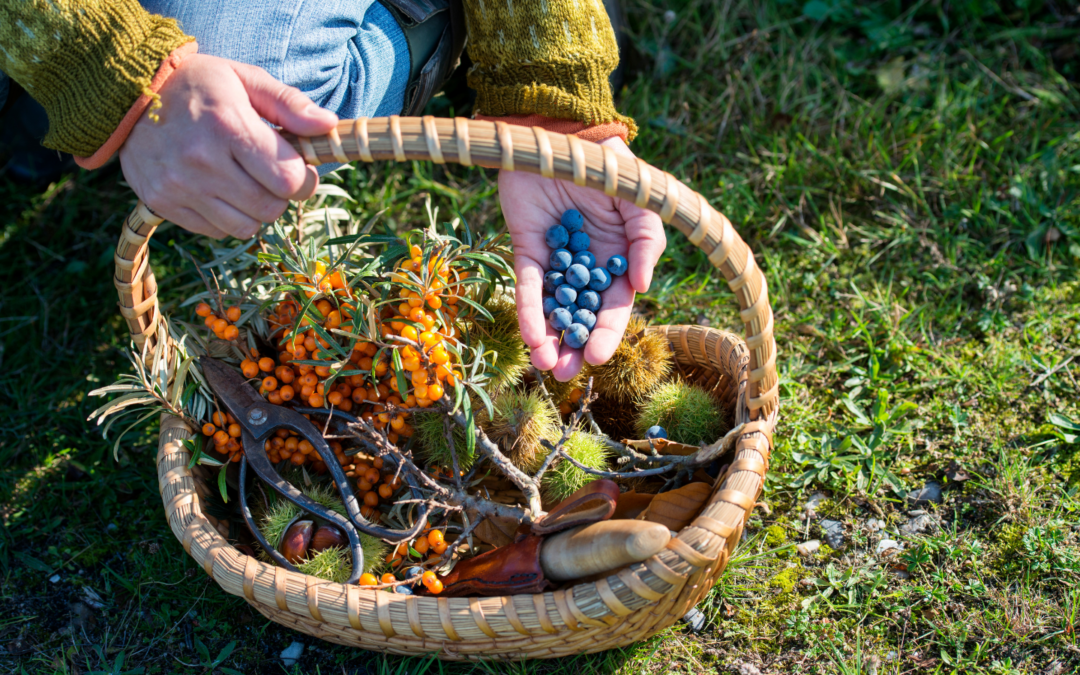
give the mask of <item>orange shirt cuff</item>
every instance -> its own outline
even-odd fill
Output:
[[[476,119],[486,121],[502,121],[508,124],[530,127],[540,127],[548,131],[570,135],[575,135],[582,139],[598,143],[618,135],[624,142],[628,140],[629,128],[624,123],[615,121],[597,125],[590,126],[583,122],[573,120],[553,118],[535,114],[528,115],[512,115],[495,117],[477,114]]]
[[[89,157],[74,157],[76,163],[81,167],[89,170],[102,167],[118,151],[129,135],[135,125],[153,101],[161,88],[186,56],[196,53],[198,49],[197,43],[192,41],[178,47],[162,62],[151,81],[149,86],[130,108],[114,131],[103,145]]]

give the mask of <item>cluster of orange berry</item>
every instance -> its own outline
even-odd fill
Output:
[[[406,559],[411,558],[410,548],[424,558],[431,559],[442,555],[449,545],[445,540],[444,533],[436,528],[410,542],[403,542],[392,552],[386,555],[385,562],[394,567],[400,566]]]
[[[243,452],[242,447],[239,440],[242,434],[242,429],[237,420],[231,413],[225,413],[217,411],[212,414],[212,422],[205,423],[201,429],[204,436],[211,438],[216,450],[222,454],[229,455],[229,461],[239,462]]]
[[[381,500],[389,500],[402,487],[403,482],[400,476],[396,477],[393,470],[385,466],[381,458],[368,459],[357,461],[340,453],[334,446],[336,442],[331,442],[331,446],[334,450],[339,462],[345,470],[347,476],[356,480],[358,497],[361,502],[361,515],[377,523],[381,514],[377,508]]]
[[[196,314],[204,319],[205,325],[212,330],[219,339],[232,340],[239,336],[239,329],[234,323],[240,319],[241,311],[239,307],[235,306],[224,308],[224,317],[216,315],[209,304],[203,302],[196,306]]]

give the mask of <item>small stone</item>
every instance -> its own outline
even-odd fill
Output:
[[[809,498],[805,504],[803,509],[811,511],[816,510],[816,508],[828,498],[826,494],[822,492],[814,492]]]
[[[886,653],[885,660],[888,661],[895,661],[898,657],[898,652],[891,650]]]
[[[280,656],[285,667],[291,667],[297,663],[304,650],[304,644],[295,640],[281,652]]]
[[[670,9],[665,11],[663,15],[663,19],[666,24],[670,24],[674,23],[677,19],[677,13]]]
[[[668,435],[666,431],[662,426],[654,425],[647,430],[646,437],[648,439],[667,439]]]
[[[622,276],[627,270],[628,266],[626,258],[620,255],[610,257],[606,265],[607,270],[614,276]]]
[[[554,295],[559,304],[563,306],[576,302],[578,294],[577,289],[568,284],[564,284],[557,288]]]
[[[576,349],[584,347],[588,340],[591,332],[583,325],[578,323],[574,323],[568,328],[564,334],[564,340],[569,347]]]
[[[875,550],[875,554],[879,556],[891,550],[900,550],[900,544],[892,539],[883,539],[877,543]]]
[[[570,251],[576,253],[588,250],[591,244],[590,236],[582,231],[571,233],[568,247]]]
[[[933,514],[924,514],[913,517],[906,523],[900,526],[900,533],[905,536],[909,537],[925,533],[934,533],[938,528],[938,520]]]
[[[563,225],[557,225],[548,229],[545,235],[545,240],[548,246],[553,249],[565,248],[569,242],[570,234]]]
[[[820,549],[820,541],[815,539],[816,540],[811,540],[798,544],[796,547],[798,554],[804,557],[808,557]]]
[[[584,224],[584,219],[581,213],[575,209],[569,209],[563,213],[560,220],[560,224],[571,234],[581,230]]]
[[[585,288],[591,280],[591,275],[590,270],[583,265],[574,263],[568,268],[565,274],[566,283],[579,290]]]
[[[551,296],[545,296],[542,302],[543,312],[545,316],[549,316],[553,311],[561,306],[555,298]]]
[[[692,608],[687,614],[682,617],[682,620],[687,623],[691,631],[696,633],[701,631],[705,627],[706,618],[704,614],[695,608]]]
[[[560,307],[551,312],[549,316],[549,322],[552,328],[557,331],[565,331],[573,324],[572,315],[565,309]]]
[[[61,578],[59,574],[53,574],[49,579],[50,582],[55,584],[59,582]]]
[[[105,607],[105,604],[100,595],[89,586],[84,586],[83,588],[84,602],[94,609],[101,609]]]
[[[934,481],[929,481],[922,489],[909,492],[907,498],[909,505],[913,507],[925,507],[931,504],[940,504],[943,500],[941,485]]]
[[[753,665],[748,663],[737,662],[735,665],[735,670],[738,675],[761,675],[760,669]]]
[[[872,532],[876,532],[885,529],[886,524],[883,520],[876,518],[870,518],[865,523],[867,528]]]
[[[840,521],[824,519],[819,522],[819,526],[828,545],[835,550],[842,548],[844,544],[844,525]]]
[[[607,289],[611,284],[611,274],[605,268],[599,267],[595,267],[590,271],[591,276],[589,288],[596,291],[601,292]]]
[[[579,307],[595,313],[602,307],[602,301],[599,294],[593,290],[585,290],[579,293],[576,302]]]
[[[596,264],[595,256],[590,251],[582,251],[575,254],[573,259],[573,263],[583,265],[590,271],[595,268]]]
[[[597,320],[595,314],[588,309],[580,308],[572,315],[573,323],[584,325],[590,332],[594,329]]]
[[[552,252],[549,258],[549,265],[552,270],[560,272],[565,272],[572,263],[573,255],[569,250],[562,248]]]
[[[554,293],[557,288],[565,283],[565,276],[562,272],[553,270],[546,273],[544,277],[544,289],[549,293]]]

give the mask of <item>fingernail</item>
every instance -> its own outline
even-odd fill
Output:
[[[304,109],[304,114],[309,115],[307,116],[318,118],[320,117],[328,119],[332,118],[335,122],[337,119],[337,115],[330,111],[320,107],[313,103]]]

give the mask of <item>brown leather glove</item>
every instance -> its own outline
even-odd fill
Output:
[[[620,492],[617,484],[607,479],[600,479],[586,485],[561,502],[542,518],[532,524],[532,532],[541,535],[549,534],[585,524],[589,524],[608,519],[614,513]]]

